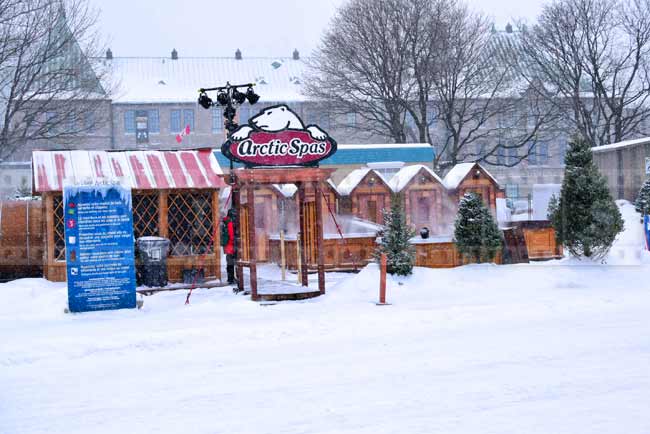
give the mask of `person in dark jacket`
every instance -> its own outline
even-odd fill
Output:
[[[221,242],[226,259],[227,283],[230,284],[235,284],[235,261],[236,257],[235,240],[235,230],[236,210],[232,207],[223,219],[221,233]]]

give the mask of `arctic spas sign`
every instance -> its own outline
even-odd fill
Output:
[[[64,186],[64,211],[66,258],[69,308],[71,312],[79,312],[136,307],[136,293],[133,227],[131,204],[131,190],[118,184],[108,183],[101,185]]]
[[[330,156],[336,152],[337,144],[327,133],[315,125],[304,125],[301,119],[285,105],[278,105],[263,109],[255,116],[250,119],[247,125],[239,127],[223,145],[221,151],[230,160],[243,163],[247,166],[271,166],[316,165],[321,160]]]

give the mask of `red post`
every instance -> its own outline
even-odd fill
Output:
[[[379,304],[386,304],[386,278],[387,258],[385,253],[382,253],[380,260],[380,297]]]

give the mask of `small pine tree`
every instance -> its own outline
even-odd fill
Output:
[[[617,235],[623,228],[623,221],[619,210],[611,196],[607,187],[606,181],[593,162],[591,150],[587,141],[580,137],[576,137],[572,141],[565,159],[565,172],[560,197],[549,204],[549,218],[555,230],[558,243],[563,244],[566,249],[575,256],[591,257],[599,259],[605,256]]]
[[[650,214],[650,177],[644,183],[638,194],[637,198],[635,202],[635,207],[636,211],[642,215],[646,215]]]
[[[382,235],[379,240],[377,248],[375,252],[375,259],[379,260],[382,253],[387,254],[387,273],[405,276],[412,274],[415,256],[415,248],[409,241],[416,233],[407,225],[401,198],[399,195],[394,195],[391,199],[391,207],[390,211],[384,211],[384,226]]]
[[[464,257],[468,257],[477,262],[492,261],[502,245],[501,233],[492,215],[479,196],[473,193],[466,193],[460,200],[458,212],[455,222],[454,241],[459,251]]]

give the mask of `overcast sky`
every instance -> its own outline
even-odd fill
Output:
[[[175,47],[181,56],[232,56],[237,47],[241,49],[244,56],[290,56],[295,47],[304,55],[308,54],[317,46],[322,32],[328,24],[335,11],[346,0],[120,0],[89,0],[91,4],[100,10],[100,28],[115,56],[165,56]],[[469,5],[491,15],[499,29],[519,17],[532,21],[540,10],[542,0],[468,0]]]

